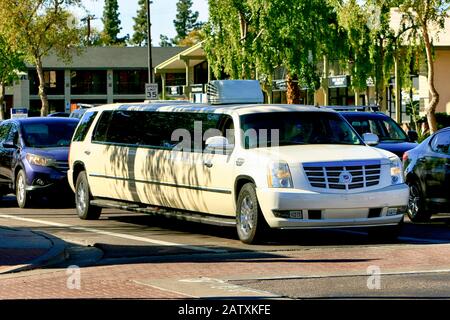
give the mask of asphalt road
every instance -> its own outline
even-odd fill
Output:
[[[369,239],[365,230],[353,229],[341,230],[275,231],[270,234],[265,243],[257,245],[245,245],[239,241],[234,228],[219,227],[133,213],[112,209],[104,209],[99,221],[82,221],[76,216],[74,207],[56,206],[43,202],[33,209],[20,209],[16,206],[15,197],[4,197],[0,204],[0,225],[18,228],[24,227],[45,232],[69,242],[69,260],[61,268],[70,265],[91,266],[92,272],[103,266],[117,266],[147,263],[166,263],[179,266],[183,263],[201,261],[219,265],[228,264],[222,276],[214,275],[222,281],[241,289],[232,289],[234,295],[238,291],[254,290],[278,297],[307,299],[311,298],[424,297],[450,298],[450,261],[447,254],[450,249],[450,215],[435,216],[429,224],[412,224],[407,219],[400,238],[393,242],[377,242]],[[198,296],[217,296],[217,285],[211,285],[211,280],[193,281],[183,291],[175,281],[190,277],[189,271],[184,275],[182,269],[177,279],[158,279],[140,281],[144,284],[187,295],[196,291]],[[259,265],[279,266],[280,270],[260,267],[259,273],[245,272],[242,266]],[[379,278],[371,279],[367,266],[381,266]],[[378,284],[372,289],[368,281]]]

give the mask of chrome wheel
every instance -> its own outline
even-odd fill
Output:
[[[84,181],[81,181],[78,186],[76,196],[77,194],[76,202],[77,210],[78,208],[79,212],[84,212],[86,209],[86,202],[87,204],[86,195],[85,185]]]
[[[255,213],[253,201],[251,200],[249,196],[245,196],[242,201],[241,203],[239,219],[240,219],[240,229],[243,234],[247,236],[249,235],[254,227],[255,223]]]
[[[420,209],[420,200],[421,202],[420,195],[420,191],[419,191],[417,186],[415,185],[411,185],[410,188],[410,192],[408,206],[408,213],[412,218],[416,217]]]
[[[17,194],[16,194],[19,205],[20,206],[25,203],[26,197],[26,190],[25,179],[23,175],[19,173],[17,183]]]

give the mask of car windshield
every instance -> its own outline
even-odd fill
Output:
[[[347,119],[350,123],[360,135],[367,133],[373,133],[378,136],[380,141],[409,141],[405,133],[395,121],[390,118],[376,118],[370,119],[358,117],[351,117]]]
[[[312,144],[337,144],[362,145],[363,143],[354,130],[337,114],[329,112],[282,112],[272,113],[259,113],[244,115],[240,118],[243,131],[243,140],[245,144],[245,148],[250,148],[293,145]]]
[[[36,148],[68,147],[70,145],[71,139],[77,125],[77,122],[60,122],[38,123],[23,123],[22,126],[23,139],[26,146]]]

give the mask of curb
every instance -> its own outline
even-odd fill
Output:
[[[66,242],[58,238],[48,234],[42,232],[34,231],[30,231],[37,235],[45,238],[51,242],[52,244],[51,248],[45,253],[39,257],[31,261],[26,264],[12,267],[4,271],[0,272],[0,274],[7,274],[14,273],[31,270],[44,267],[47,267],[61,263],[67,259]]]

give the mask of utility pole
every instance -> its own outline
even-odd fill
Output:
[[[97,19],[94,15],[88,14],[88,16],[80,20],[82,21],[86,21],[87,25],[87,38],[86,43],[88,47],[91,43],[90,41],[91,35],[91,21]]]
[[[146,2],[147,6],[147,35],[148,55],[148,75],[149,83],[153,83],[153,72],[152,59],[151,30],[151,9],[150,11],[151,0],[147,0]]]

